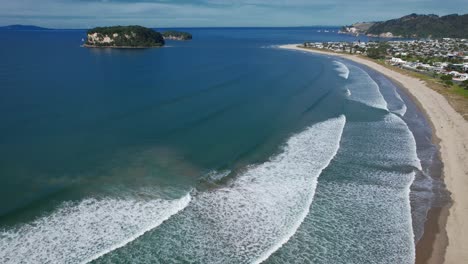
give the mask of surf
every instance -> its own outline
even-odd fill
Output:
[[[345,86],[350,92],[349,99],[362,103],[375,108],[382,109],[388,111],[388,107],[387,103],[382,94],[377,83],[371,78],[367,72],[357,66],[349,65],[350,72],[348,80],[350,82]]]
[[[395,114],[386,112],[381,120],[368,122],[354,121],[349,116],[343,133],[340,150],[326,170],[320,177],[314,200],[308,215],[294,235],[287,243],[268,259],[268,263],[360,263],[364,262],[375,263],[414,263],[415,250],[410,201],[410,187],[417,171],[421,169],[421,163],[416,152],[416,143],[413,135],[404,121]]]
[[[157,227],[172,216],[185,208],[191,200],[191,196],[188,194],[183,197],[173,200],[163,200],[159,199],[151,200],[121,199],[105,198],[101,199],[89,198],[77,203],[64,203],[54,212],[50,215],[41,217],[30,223],[23,224],[7,231],[3,230],[0,234],[0,263],[87,263],[125,245],[141,236],[148,231]]]
[[[339,149],[342,132],[347,119],[343,115],[313,125],[288,139],[281,152],[262,164],[248,166],[225,185],[211,190],[199,191],[184,210],[159,227],[128,246],[117,250],[96,262],[118,262],[133,252],[137,252],[142,259],[156,263],[179,263],[185,261],[193,261],[203,263],[261,263],[288,241],[292,237],[307,215],[314,196],[318,177],[334,157]]]
[[[335,69],[339,74],[339,76],[345,79],[348,79],[349,77],[350,72],[348,67],[344,64],[341,62],[337,61],[333,61],[333,63],[336,67]]]

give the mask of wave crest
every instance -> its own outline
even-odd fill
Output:
[[[125,245],[157,226],[184,208],[189,204],[192,197],[188,194],[178,200],[153,200],[145,201],[117,199],[87,199],[75,204],[65,203],[52,214],[38,219],[29,224],[22,225],[12,230],[0,232],[0,263],[84,263],[94,260],[107,253]]]

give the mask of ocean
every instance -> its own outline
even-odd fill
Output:
[[[166,47],[153,49],[90,49],[79,47],[86,36],[85,30],[0,32],[0,263],[395,263],[414,263],[415,244],[422,236],[427,210],[437,202],[441,170],[429,123],[416,106],[396,84],[373,70],[344,59],[280,49],[277,45],[310,41],[349,41],[368,38],[337,34],[338,28],[303,27],[299,28],[191,28],[194,39],[186,42],[168,41]]]

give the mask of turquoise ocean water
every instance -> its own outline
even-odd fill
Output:
[[[86,31],[0,32],[0,263],[382,263],[413,263],[415,243],[421,236],[425,216],[440,185],[440,166],[429,125],[414,104],[388,78],[352,62],[331,57],[278,49],[279,44],[321,41],[356,40],[352,36],[338,35],[335,28],[280,28],[206,28],[189,30],[195,38],[189,42],[168,42],[166,48],[137,50],[89,49],[79,47]]]

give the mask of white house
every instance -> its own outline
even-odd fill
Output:
[[[468,74],[466,73],[462,74],[460,74],[456,77],[453,78],[454,81],[460,81],[460,82],[468,80]]]
[[[398,65],[406,63],[406,61],[405,61],[400,58],[391,57],[393,58],[390,60],[391,64],[396,65]]]

